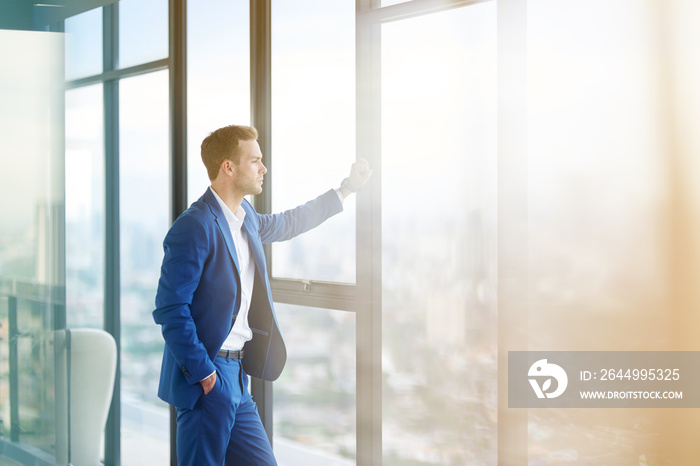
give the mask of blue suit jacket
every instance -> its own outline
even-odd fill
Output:
[[[222,211],[214,196],[208,188],[204,195],[187,209],[173,224],[164,241],[164,256],[153,315],[155,322],[161,326],[165,343],[158,394],[161,399],[177,407],[192,409],[203,391],[199,382],[217,370],[212,362],[231,329],[233,317],[240,307],[240,279],[238,261],[230,229]],[[317,226],[332,215],[342,211],[342,204],[335,191],[331,190],[299,207],[275,215],[262,215],[257,213],[246,199],[241,204],[246,213],[243,228],[247,235],[257,270],[249,314],[249,324],[254,336],[245,346],[244,369],[249,375],[267,380],[275,380],[280,374],[286,361],[286,349],[277,325],[262,243],[287,240]]]

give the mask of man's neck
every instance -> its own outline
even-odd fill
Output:
[[[222,183],[217,183],[215,179],[211,185],[212,188],[226,205],[228,206],[231,212],[235,213],[240,206],[244,197],[243,195],[238,194],[233,190],[228,187]]]

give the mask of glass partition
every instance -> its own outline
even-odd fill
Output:
[[[60,340],[54,340],[55,331],[65,328],[64,256],[63,85],[63,35],[39,32],[0,30],[0,43],[13,45],[0,48],[0,61],[3,71],[0,75],[0,144],[3,156],[0,174],[0,261],[0,423],[0,464],[6,456],[28,464],[63,464],[67,463],[68,431],[65,353]]]

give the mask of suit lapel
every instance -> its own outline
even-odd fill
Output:
[[[264,254],[258,232],[254,230],[252,226],[253,216],[255,215],[255,211],[251,208],[247,208],[244,207],[246,214],[243,224],[243,228],[247,236],[249,245],[255,261],[256,269],[261,279],[265,281],[266,260]],[[244,199],[244,205],[246,201]]]
[[[240,269],[231,231],[219,204],[217,200],[211,192],[210,188],[208,188],[202,198],[211,211],[215,219],[215,221],[224,238],[226,246],[235,266],[236,273],[240,276]]]

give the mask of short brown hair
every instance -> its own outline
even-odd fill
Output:
[[[223,161],[228,159],[238,164],[240,160],[240,141],[257,140],[258,136],[258,132],[254,127],[231,125],[216,130],[208,135],[203,141],[201,145],[201,158],[207,170],[210,180],[214,180],[217,176],[221,165]]]

